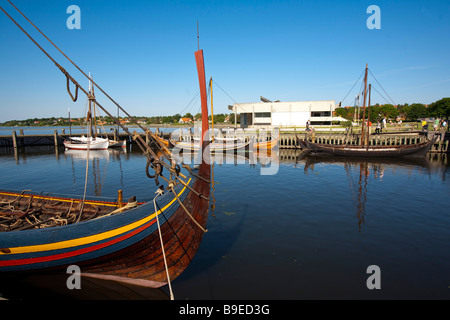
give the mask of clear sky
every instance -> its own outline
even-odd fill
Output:
[[[379,0],[363,1],[244,1],[208,1],[40,0],[11,0],[71,58],[85,71],[92,73],[95,80],[132,115],[145,116],[168,115],[190,112],[195,115],[201,109],[199,100],[189,105],[199,90],[194,56],[197,46],[197,20],[200,27],[200,46],[204,51],[207,78],[212,78],[220,87],[214,86],[214,113],[229,113],[227,106],[236,102],[258,102],[260,96],[281,101],[328,100],[341,101],[362,73],[366,64],[395,103],[430,103],[450,95],[450,1],[383,1]],[[67,116],[68,106],[73,117],[82,117],[87,99],[82,95],[77,103],[73,103],[66,91],[65,78],[52,62],[0,11],[0,122],[15,119]],[[86,88],[88,81],[53,48],[4,0],[0,0],[0,4],[62,65]],[[66,23],[71,14],[65,12],[70,5],[78,5],[81,10],[81,30],[68,29]],[[370,5],[377,5],[381,11],[381,29],[367,29],[366,21],[372,15],[365,12]],[[98,100],[113,113],[117,109],[97,91]],[[360,86],[356,87],[343,102],[351,106]],[[385,99],[374,92],[371,99],[375,103],[388,103]],[[384,94],[379,85],[373,81],[374,87]]]

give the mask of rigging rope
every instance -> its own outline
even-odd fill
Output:
[[[154,151],[150,147],[142,138],[141,136],[134,131],[133,134],[124,126],[120,123],[119,119],[111,115],[97,100],[91,92],[87,92],[80,84],[39,45],[1,6],[0,8],[11,21],[15,23],[18,28],[45,54],[66,77],[67,83],[67,90],[73,101],[76,101],[78,97],[78,89],[80,89],[88,98],[111,118],[116,119],[116,123],[131,137],[135,140],[137,144],[149,160],[147,163],[147,175],[149,162],[152,162],[152,166],[155,170],[155,180],[158,184],[157,176],[161,176],[165,181],[169,182],[168,179],[162,176],[162,170],[164,165],[172,175],[173,172],[177,180],[200,197],[206,200],[210,200],[189,186],[190,185],[181,179],[176,167],[168,164],[164,161],[161,161]],[[95,86],[121,110],[130,118],[134,119],[114,100],[90,77],[63,52],[9,0],[7,1],[35,28],[73,65]],[[156,138],[154,133],[140,124],[135,122],[145,133],[151,137],[157,147],[168,161],[172,161],[169,157],[170,153],[169,149]],[[87,186],[88,164],[87,159],[86,172],[86,176],[82,206],[77,222],[80,221],[85,199]],[[69,85],[71,81],[75,86],[75,97],[70,91]],[[190,215],[189,213],[175,193],[178,200],[186,212]],[[88,136],[88,154],[90,146],[90,136]],[[220,86],[219,87],[232,99]],[[205,232],[207,231],[199,225]],[[173,191],[173,182],[171,186]]]
[[[203,232],[207,232],[207,229],[203,228],[195,219],[183,204],[179,198],[173,187],[173,183],[171,183],[170,182],[169,187],[175,196],[178,201],[180,205],[191,219]]]
[[[171,285],[170,277],[168,269],[167,261],[165,253],[161,230],[160,228],[159,217],[158,211],[156,205],[156,198],[163,194],[164,190],[160,188],[159,187],[155,193],[158,194],[153,198],[155,212],[160,241],[163,255],[164,262],[166,274],[167,279],[170,293],[170,296],[171,300],[174,300],[174,297]]]
[[[391,102],[387,100],[386,97],[385,97],[376,89],[377,88],[372,85],[372,89],[373,89],[388,103],[389,103]]]
[[[360,79],[364,73],[364,71],[363,71],[355,83],[349,91],[341,101],[340,102],[342,107],[342,104],[353,89]]]
[[[90,142],[90,138],[91,130],[88,130],[87,137],[87,147],[86,164],[85,177],[85,181],[83,197],[79,214],[77,218],[76,223],[80,222],[82,215],[84,207],[86,196],[87,190],[88,174],[89,162]],[[92,122],[92,118],[90,118],[89,121]]]
[[[123,112],[141,129],[149,135],[155,141],[156,141],[155,145],[161,150],[161,146],[156,140],[153,133],[149,129],[142,126],[141,124],[134,120],[132,116],[127,112],[110,96],[92,79],[76,64],[54,43],[23,13],[9,0],[8,1],[29,23],[46,39],[77,69],[88,79],[107,97]],[[22,30],[55,64],[66,76],[68,82],[70,80],[76,85],[75,98],[68,89],[69,94],[74,102],[77,96],[79,84],[70,76],[66,70],[62,67],[40,46],[19,24],[0,6],[0,9]],[[125,127],[121,125],[118,117],[116,122],[127,134],[131,135]],[[113,119],[117,119],[107,112],[104,108],[99,105],[99,107]],[[138,143],[139,147],[140,147],[144,153],[145,151],[142,146]],[[169,160],[167,156],[163,153],[164,156]],[[85,93],[86,94],[85,90],[81,90]],[[143,141],[140,142],[144,145]]]
[[[233,100],[234,103],[238,104],[238,102],[236,102],[236,100],[231,97],[218,83],[214,80],[211,81],[220,88],[229,98]]]
[[[396,104],[393,100],[384,89],[378,81],[370,70],[369,68],[369,71],[371,75],[372,75],[378,84],[386,94],[394,105],[396,105]]]

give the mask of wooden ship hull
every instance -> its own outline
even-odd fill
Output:
[[[155,139],[159,141],[158,142],[162,144],[167,147],[169,147],[169,141],[157,135],[155,135]]]
[[[14,194],[2,202],[10,212],[0,214],[0,218],[6,218],[7,222],[0,220],[6,225],[0,234],[0,275],[28,272],[67,272],[68,266],[75,265],[80,268],[82,276],[86,276],[152,287],[159,287],[169,283],[186,269],[199,248],[206,225],[209,209],[209,201],[211,169],[208,160],[204,159],[198,170],[190,169],[185,177],[181,172],[170,171],[171,180],[166,192],[157,196],[152,200],[121,212],[108,212],[107,208],[102,216],[98,216],[97,210],[101,205],[98,199],[92,198],[82,203],[77,199],[60,197],[54,198],[31,194],[23,200],[23,193]],[[202,103],[202,120],[203,132],[208,132],[208,121],[203,56],[203,50],[195,51]],[[18,229],[13,228],[17,218],[32,219],[31,215],[46,208],[46,214],[54,216]],[[74,223],[43,227],[52,221],[68,219],[75,207],[80,211],[80,207],[84,208],[83,213],[74,213],[78,218]],[[69,208],[63,209],[59,206],[60,202],[72,203]],[[14,209],[20,200],[25,202],[25,208]],[[45,202],[33,206],[38,197]],[[110,211],[114,210],[116,205],[110,204]],[[94,213],[83,220],[88,212]],[[173,173],[176,178],[172,180]]]
[[[344,156],[367,157],[399,157],[412,156],[421,157],[426,155],[435,141],[435,139],[416,144],[404,145],[365,146],[345,145],[347,146],[339,145],[325,144],[313,143],[307,140],[302,140],[297,138],[300,146],[304,149],[311,151],[320,152],[332,155]]]
[[[157,287],[167,283],[160,241],[156,221],[156,214],[159,217],[168,264],[170,279],[174,279],[186,268],[198,249],[204,231],[195,224],[178,202],[177,197],[200,225],[204,228],[206,224],[208,211],[208,202],[204,197],[209,197],[209,185],[210,167],[203,163],[197,174],[206,180],[190,177],[189,185],[195,192],[180,184],[174,189],[177,195],[168,192],[156,200],[158,211],[154,211],[154,205],[151,201],[123,212],[64,226],[29,230],[0,232],[0,272],[35,271],[51,270],[65,272],[68,266],[74,264],[80,267],[83,274],[101,278],[123,281],[131,281],[131,279],[150,286]],[[100,203],[95,199],[90,199],[92,204]],[[57,197],[55,201],[63,201]]]
[[[119,141],[113,140],[109,140],[109,146],[107,147],[112,148],[126,148],[126,140]]]
[[[253,146],[255,150],[260,150],[258,149],[266,150],[270,150],[274,148],[278,144],[278,140],[271,140],[263,142],[258,142],[254,143],[254,146]]]
[[[362,125],[361,127],[360,140],[355,144],[347,144],[343,145],[318,143],[310,142],[306,136],[304,140],[297,137],[298,144],[304,149],[310,151],[319,152],[332,155],[359,157],[422,157],[426,155],[436,140],[436,137],[427,140],[423,142],[408,144],[374,145],[369,143],[368,139],[370,136],[370,128],[371,84],[369,84],[368,97],[369,97],[367,119],[366,121],[366,104],[367,88],[368,66],[366,63],[364,82],[363,103]]]
[[[245,150],[249,148],[250,142],[249,141],[245,142],[234,142],[230,143],[214,142],[209,143],[209,148],[211,153],[217,153],[231,151]],[[201,146],[199,142],[177,142],[171,139],[170,142],[175,148],[188,152],[197,152],[200,150]]]

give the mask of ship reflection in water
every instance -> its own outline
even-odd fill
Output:
[[[366,159],[328,156],[320,157],[307,156],[299,150],[280,150],[267,155],[248,154],[217,157],[214,165],[210,216],[205,234],[197,254],[188,267],[172,284],[176,299],[450,299],[448,274],[450,267],[450,215],[446,209],[450,188],[447,155],[434,155],[419,159]],[[152,199],[155,189],[153,181],[142,175],[145,165],[145,157],[138,151],[131,149],[125,151],[96,153],[87,161],[70,152],[19,152],[18,159],[11,153],[1,155],[3,188],[19,190],[25,186],[30,189],[79,194],[83,192],[86,163],[89,163],[88,194],[116,198],[118,189],[123,190],[125,199],[134,195],[140,201]],[[58,296],[70,299],[164,299],[168,297],[165,286],[154,295],[145,288],[128,288],[82,279],[81,290]],[[49,284],[54,282],[64,293],[67,275],[60,275],[60,280],[48,281],[47,274],[34,278],[0,280],[0,294],[8,299],[6,284],[12,282],[14,289],[9,298],[24,298],[23,292],[33,292],[35,298],[49,296],[53,289]],[[381,271],[381,290],[368,290],[366,268],[371,265],[378,265]],[[261,168],[279,167],[274,175],[261,175]],[[185,154],[184,159],[187,163],[189,155]]]

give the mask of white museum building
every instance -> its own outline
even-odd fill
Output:
[[[229,110],[232,110],[235,116],[240,115],[240,126],[243,128],[259,126],[289,127],[296,126],[305,126],[308,119],[312,126],[325,125],[330,125],[334,121],[345,121],[345,119],[338,117],[333,117],[335,106],[335,100],[313,101],[298,101],[288,102],[272,101],[260,96],[261,102],[253,103],[236,103],[229,106]]]

